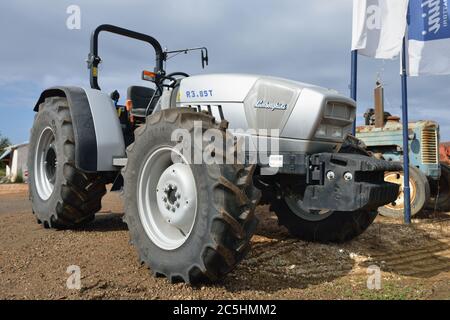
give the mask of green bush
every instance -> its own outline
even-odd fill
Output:
[[[17,183],[24,183],[24,181],[23,174],[21,170],[19,170],[19,171],[14,182]]]

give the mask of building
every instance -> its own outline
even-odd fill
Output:
[[[28,142],[24,143],[7,147],[4,151],[0,156],[0,161],[6,164],[6,178],[11,182],[15,182],[21,178],[25,182],[27,181],[28,177],[27,159],[28,155]]]

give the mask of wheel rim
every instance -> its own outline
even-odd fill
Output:
[[[138,182],[138,208],[140,220],[147,235],[155,245],[165,250],[174,250],[184,244],[190,235],[195,221],[197,210],[197,196],[195,180],[191,169],[185,158],[175,149],[171,147],[162,147],[151,153],[140,170]],[[176,160],[174,164],[172,158]]]
[[[404,177],[402,172],[390,172],[385,174],[385,181],[387,182],[394,183],[400,185],[399,192],[397,199],[393,202],[384,206],[392,210],[404,210]],[[413,203],[416,197],[416,186],[413,179],[410,177],[409,181],[410,191],[410,202]]]
[[[53,193],[56,174],[57,163],[57,159],[55,147],[55,136],[53,131],[50,127],[46,127],[41,133],[38,140],[35,157],[34,171],[35,173],[35,183],[38,194],[42,200],[46,200],[50,198],[51,194]]]
[[[325,219],[329,217],[333,212],[332,210],[309,210],[304,208],[303,201],[303,197],[299,194],[292,194],[285,197],[285,201],[291,211],[292,211],[299,217],[305,220],[310,221],[320,221]]]

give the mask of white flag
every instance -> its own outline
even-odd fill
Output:
[[[409,61],[408,72],[409,76],[428,75],[439,75],[450,74],[450,28],[448,0],[411,0],[409,5],[408,50]]]
[[[382,59],[392,59],[399,55],[402,47],[402,42],[405,34],[407,19],[408,0],[353,0],[353,23],[352,50],[358,50],[358,53],[367,56]]]

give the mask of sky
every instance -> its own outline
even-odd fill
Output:
[[[86,61],[91,33],[99,24],[108,23],[151,35],[159,40],[164,47],[170,50],[201,46],[208,47],[210,64],[205,70],[201,68],[199,53],[178,56],[168,61],[167,72],[182,71],[190,74],[219,73],[248,73],[270,75],[306,82],[337,90],[342,94],[349,95],[352,0],[179,0],[175,1],[133,0],[122,1],[106,0],[86,1],[16,0],[0,1],[0,133],[15,143],[27,142],[34,117],[33,107],[41,92],[46,88],[57,85],[72,85],[90,87]],[[127,86],[139,84],[142,70],[152,70],[154,66],[154,52],[147,45],[117,36],[101,34],[99,53],[103,60],[100,68],[99,83],[103,90],[110,92],[116,89],[125,97]],[[441,126],[441,141],[450,141],[450,76],[434,76],[408,79],[410,120],[436,120]],[[385,110],[397,115],[401,115],[401,100],[399,60],[375,60],[360,56],[358,86],[358,124],[362,124],[364,111],[373,105],[373,88],[379,77],[385,86]],[[66,23],[69,16],[66,9],[72,5],[78,5],[81,11],[80,29],[68,29]]]

